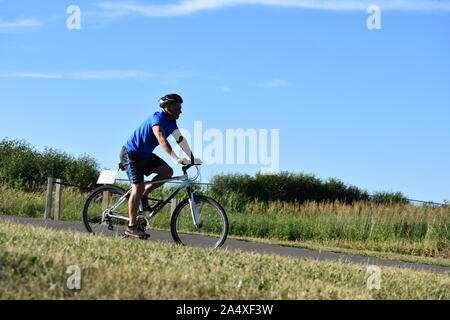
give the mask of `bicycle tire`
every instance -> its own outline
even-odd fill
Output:
[[[83,206],[82,216],[84,225],[87,231],[91,233],[97,234],[114,235],[118,237],[122,236],[128,224],[128,221],[119,219],[111,219],[111,223],[104,222],[102,219],[105,205],[105,198],[108,197],[107,201],[108,203],[107,207],[109,208],[109,202],[115,203],[118,199],[124,195],[126,191],[119,187],[112,185],[102,186],[97,188],[90,193],[86,199]],[[121,215],[128,218],[128,201],[124,201],[120,206],[121,212],[119,210],[115,211],[115,214],[121,213]],[[109,194],[106,196],[106,192]],[[111,230],[110,224],[112,226]]]
[[[228,218],[224,209],[217,201],[207,196],[197,195],[195,201],[199,209],[202,222],[201,228],[196,227],[192,220],[189,203],[189,197],[180,202],[172,214],[170,224],[172,237],[176,243],[184,245],[191,245],[217,248],[222,246],[226,240],[228,234],[229,228]],[[205,208],[203,204],[207,205]]]

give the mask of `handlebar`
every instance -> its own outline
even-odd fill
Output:
[[[184,174],[186,174],[188,169],[193,166],[195,165],[195,163],[193,153],[191,153],[191,163],[186,165],[183,165],[182,170]]]

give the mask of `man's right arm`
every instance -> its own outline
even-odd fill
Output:
[[[180,158],[175,154],[166,137],[164,130],[161,126],[157,125],[156,125],[152,127],[153,132],[159,144],[167,154],[169,154],[177,163],[181,163],[181,162],[186,159]]]

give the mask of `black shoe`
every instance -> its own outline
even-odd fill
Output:
[[[150,234],[146,233],[143,229],[138,226],[140,225],[135,225],[137,226],[128,226],[125,232],[124,233],[125,236],[137,238],[142,239],[146,239],[150,237]]]

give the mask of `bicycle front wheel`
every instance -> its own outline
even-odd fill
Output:
[[[87,231],[92,233],[118,237],[122,236],[128,224],[128,200],[121,197],[126,193],[123,189],[112,185],[110,186],[103,186],[96,189],[88,196],[84,204],[83,211],[83,221]],[[116,216],[111,218],[110,214]]]
[[[180,244],[191,246],[211,247],[216,248],[222,246],[227,237],[229,225],[227,216],[224,209],[214,199],[204,196],[195,196],[195,202],[199,213],[200,223],[195,223],[190,204],[188,199],[183,200],[175,209],[171,218],[171,231],[174,241]]]

